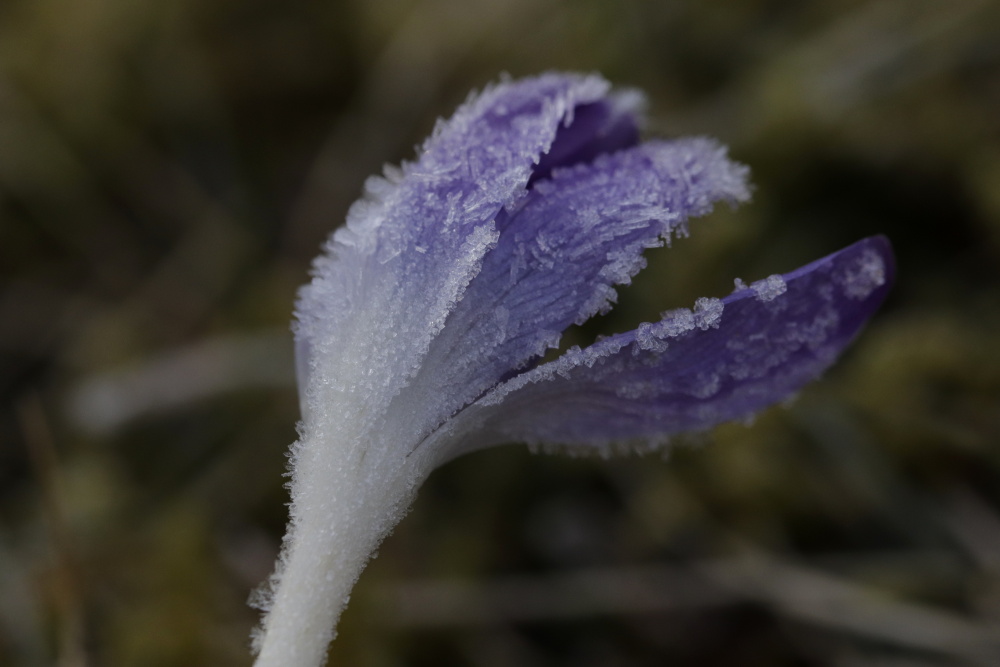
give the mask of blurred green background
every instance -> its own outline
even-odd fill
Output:
[[[270,571],[285,525],[284,457],[298,419],[288,329],[294,295],[322,241],[341,221],[366,176],[411,155],[437,119],[503,71],[519,77],[548,69],[594,71],[650,94],[650,135],[709,134],[754,170],[755,200],[736,212],[721,210],[694,225],[691,238],[650,254],[650,268],[622,295],[620,308],[570,338],[623,330],[664,310],[730,292],[735,276],[749,281],[798,266],[872,233],[889,234],[898,252],[899,281],[887,305],[836,367],[790,406],[679,444],[669,456],[606,461],[535,456],[516,446],[470,455],[438,471],[359,583],[331,653],[332,664],[373,666],[1000,665],[1000,6],[984,0],[653,1],[541,0],[177,0],[2,0],[0,21],[0,665],[249,665],[247,637],[257,618],[245,599]]]

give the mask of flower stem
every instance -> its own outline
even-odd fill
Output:
[[[348,447],[321,446],[305,441],[297,447],[292,486],[291,523],[276,573],[272,580],[272,598],[257,641],[259,649],[255,667],[318,667],[324,663],[328,645],[335,635],[337,622],[349,599],[350,592],[369,559],[409,506],[415,488],[424,477],[414,458],[366,455],[367,448],[360,442]]]

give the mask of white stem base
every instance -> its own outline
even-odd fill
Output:
[[[303,443],[297,450],[292,490],[291,524],[272,586],[273,595],[257,641],[259,649],[255,667],[318,667],[324,663],[328,646],[334,637],[336,624],[349,599],[350,592],[370,557],[405,512],[416,489],[426,476],[419,468],[416,458],[367,456],[361,444],[350,447],[314,447],[314,443]]]

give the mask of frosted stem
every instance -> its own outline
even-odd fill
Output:
[[[366,452],[369,439],[347,447],[328,446],[316,447],[317,443],[305,442],[299,446],[292,487],[292,524],[283,549],[269,610],[263,624],[256,667],[318,667],[324,663],[327,647],[334,637],[336,624],[349,599],[350,592],[369,559],[385,536],[395,526],[411,500],[413,490],[425,476],[418,473],[415,463],[402,456],[388,457]]]
[[[323,536],[332,544],[320,545],[318,540],[309,540],[315,544],[298,544],[291,551],[268,615],[260,651],[256,663],[257,667],[284,666],[314,667],[323,663],[327,647],[333,637],[335,625],[346,604],[350,591],[366,560],[354,561],[353,572],[349,572],[346,563],[334,564],[342,555],[328,552],[334,546],[328,536]]]

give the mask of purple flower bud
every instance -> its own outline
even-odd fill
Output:
[[[766,278],[720,299],[700,299],[693,308],[665,312],[660,320],[539,364],[567,327],[610,309],[621,286],[645,266],[642,251],[688,234],[688,219],[708,213],[716,202],[738,203],[749,199],[746,168],[727,159],[726,150],[710,139],[639,142],[642,99],[636,92],[614,92],[600,77],[549,74],[537,78],[503,82],[468,100],[448,122],[440,122],[415,161],[367,182],[365,197],[351,208],[346,225],[332,236],[297,304],[296,343],[303,420],[291,456],[291,521],[276,574],[256,603],[269,611],[257,640],[259,665],[319,665],[354,582],[380,541],[399,520],[420,484],[437,465],[461,453],[507,441],[573,446],[604,453],[624,443],[643,449],[661,446],[665,436],[745,418],[792,395],[831,365],[884,299],[895,273],[890,246],[884,237],[869,238],[790,273]]]

